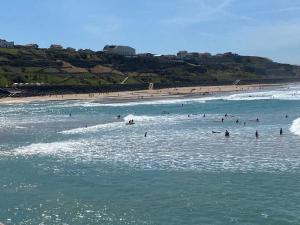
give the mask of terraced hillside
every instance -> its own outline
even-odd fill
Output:
[[[276,63],[264,58],[259,57],[241,56],[234,54],[226,54],[213,56],[205,55],[186,60],[170,59],[164,56],[156,57],[140,57],[128,58],[120,56],[107,54],[102,52],[63,50],[18,48],[10,49],[0,48],[0,87],[10,87],[15,83],[43,83],[51,86],[52,85],[76,86],[80,85],[97,87],[105,85],[116,84],[120,84],[127,78],[125,84],[146,84],[150,82],[158,84],[173,86],[183,84],[219,83],[230,82],[238,79],[243,80],[254,80],[267,79],[274,80],[279,79],[300,78],[300,67],[286,64]]]

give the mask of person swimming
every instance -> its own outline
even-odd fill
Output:
[[[225,117],[228,117],[228,114],[226,112]]]
[[[288,118],[290,116],[286,115],[285,118]]]
[[[225,132],[225,137],[229,137],[230,135],[229,131],[227,129]]]
[[[255,136],[257,139],[259,136],[258,131],[256,129]]]
[[[121,119],[121,115],[118,115],[117,118],[120,119]]]
[[[256,122],[260,122],[258,117],[256,120]]]
[[[222,118],[221,120],[222,124],[224,122],[224,118]]]
[[[283,129],[281,127],[280,131],[280,135],[283,135]]]
[[[237,125],[239,122],[239,120],[236,120]]]

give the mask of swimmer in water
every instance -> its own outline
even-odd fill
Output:
[[[225,137],[229,137],[230,135],[229,131],[227,129],[225,132]]]
[[[222,118],[221,120],[222,124],[224,122],[224,118]]]
[[[280,131],[280,135],[283,135],[283,129],[281,127]]]
[[[236,120],[237,125],[239,122],[239,120]]]
[[[257,117],[256,122],[259,122],[259,119]]]
[[[256,138],[258,138],[259,137],[257,129],[255,133]]]

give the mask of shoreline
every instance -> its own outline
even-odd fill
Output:
[[[72,100],[85,101],[91,101],[104,104],[115,103],[146,101],[160,100],[179,99],[190,97],[197,97],[223,93],[235,92],[252,91],[275,87],[281,86],[285,84],[254,84],[250,85],[231,85],[209,86],[182,87],[174,88],[169,88],[149,90],[115,92],[105,93],[74,94],[54,95],[49,95],[29,97],[10,97],[0,98],[0,104],[19,104],[37,102],[60,101],[68,101]]]

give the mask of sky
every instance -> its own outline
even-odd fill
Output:
[[[186,50],[196,52],[209,52],[213,54],[228,52],[233,52],[243,55],[254,55],[271,58],[275,61],[300,65],[300,0],[1,0],[0,29],[0,39],[5,39],[19,44],[36,43],[43,47],[47,47],[54,43],[69,47],[97,50],[102,50],[105,44],[129,45],[135,48],[138,53],[152,52],[156,54],[174,54],[180,50]]]

